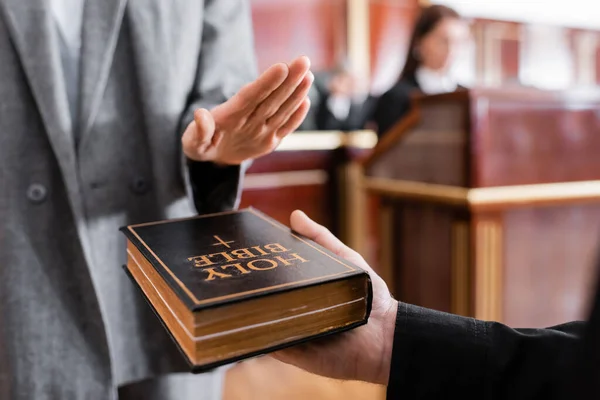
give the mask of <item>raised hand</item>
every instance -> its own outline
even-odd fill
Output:
[[[309,110],[310,102],[307,95],[314,79],[313,74],[309,71],[310,65],[309,59],[303,56],[296,59],[288,65],[282,63],[273,65],[253,82],[246,85],[239,92],[226,102],[210,110],[198,109],[194,115],[194,121],[189,124],[182,137],[183,152],[188,158],[198,161],[212,161],[219,164],[235,165],[241,163],[245,160],[255,158],[272,152],[284,137],[298,128]]]

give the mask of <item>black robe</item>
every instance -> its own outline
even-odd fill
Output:
[[[448,398],[467,399],[600,399],[600,286],[599,282],[588,322],[576,321],[544,329],[514,329],[499,323],[478,320],[435,311],[399,302],[390,375],[387,394],[387,399],[444,399]],[[600,279],[600,256],[597,271]]]

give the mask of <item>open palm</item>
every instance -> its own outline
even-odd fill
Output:
[[[307,95],[314,79],[313,74],[309,71],[310,63],[307,57],[299,57],[288,65],[282,63],[273,65],[254,81],[245,86],[229,100],[211,110],[199,109],[194,113],[194,121],[189,124],[182,138],[183,151],[188,158],[198,161],[211,161],[222,164],[240,164],[245,160],[255,158],[272,152],[284,137],[297,129],[304,119],[310,107],[310,102]]]

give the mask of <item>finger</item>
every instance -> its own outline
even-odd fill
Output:
[[[309,71],[290,97],[286,100],[276,113],[267,120],[267,124],[271,129],[276,130],[287,121],[300,106],[307,95],[314,80],[314,75]]]
[[[194,120],[196,124],[196,139],[199,144],[210,144],[213,138],[215,130],[215,123],[214,119],[212,115],[208,110],[204,109],[199,109],[194,112]]]
[[[264,120],[272,116],[292,94],[308,72],[310,67],[310,60],[306,57],[300,57],[292,62],[289,67],[289,74],[285,81],[266,98],[262,102],[256,109],[253,114],[253,118]]]
[[[351,250],[347,247],[326,228],[310,219],[305,213],[299,210],[295,210],[290,217],[290,222],[292,230],[308,238],[339,256],[343,257],[348,254]]]
[[[289,118],[283,125],[279,127],[275,134],[278,139],[281,139],[291,133],[295,131],[300,126],[302,122],[305,118],[310,108],[310,99],[305,98],[298,108]]]
[[[345,366],[347,361],[346,358],[349,350],[348,343],[342,340],[342,336],[337,335],[335,336],[318,338],[308,343],[298,345],[274,352],[270,353],[271,357],[286,364],[292,365],[304,370],[318,375],[325,376],[337,379],[342,379],[346,377],[348,370]],[[345,332],[345,335],[352,335],[353,332]]]
[[[201,158],[211,146],[215,130],[215,123],[213,118],[209,111],[205,109],[199,109],[194,112],[194,121],[189,124],[182,137],[182,145],[184,153],[190,158],[195,159]]]
[[[331,251],[338,256],[351,262],[368,271],[372,271],[372,269],[360,254],[347,246],[336,237],[325,227],[311,220],[306,214],[299,210],[295,210],[291,215],[290,219],[292,230],[312,240],[318,244]]]
[[[306,344],[296,346],[270,353],[270,356],[275,359],[286,364],[291,365],[310,372],[315,373],[314,369],[320,364],[319,358],[323,356]]]
[[[283,63],[279,63],[271,66],[254,81],[244,86],[236,95],[232,97],[230,102],[233,110],[247,109],[253,111],[270,95],[285,82],[289,74],[289,69],[287,65]]]

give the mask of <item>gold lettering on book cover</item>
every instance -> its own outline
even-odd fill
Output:
[[[266,252],[259,247],[261,246],[255,246],[251,248],[255,250],[258,252],[262,255],[266,255],[270,253]]]
[[[303,263],[308,261],[302,258],[296,253],[292,253],[289,255],[293,258],[285,259],[281,256],[278,256],[274,258],[279,261],[285,265],[292,265],[292,263],[294,260],[298,260],[302,262]]]
[[[195,267],[196,267],[200,268],[216,264],[209,259],[209,257],[213,255],[211,254],[212,255],[207,255],[199,256],[191,258],[188,258],[189,261],[193,261]],[[233,257],[232,259],[229,261],[233,261]],[[218,254],[223,254],[221,253],[215,253]]]
[[[215,268],[214,267],[208,268],[207,268],[202,271],[208,272],[209,275],[208,276],[205,280],[213,280],[216,278],[214,277],[224,278],[228,278],[232,276],[233,275],[230,275],[222,273],[215,271]]]
[[[241,274],[247,274],[251,272],[249,271],[242,266],[242,264],[238,263],[234,264],[231,264],[220,267],[223,270],[228,269],[226,268],[232,267],[236,268]]]
[[[179,219],[133,225],[126,227],[136,241],[136,246],[143,246],[151,256],[187,295],[196,305],[205,304],[224,299],[233,298],[252,293],[257,293],[298,284],[312,282],[337,276],[341,276],[349,272],[356,271],[356,267],[348,264],[322,249],[317,245],[292,232],[291,237],[298,241],[298,246],[306,246],[314,250],[323,256],[344,267],[346,271],[331,273],[325,272],[320,276],[313,276],[309,278],[231,294],[205,299],[200,299],[185,285],[177,274],[163,261],[140,235],[137,228],[156,224],[190,220],[198,217],[188,217]],[[231,254],[231,244],[236,242],[227,237],[212,235],[216,242],[208,243],[209,246],[214,245],[214,249],[225,250],[222,246],[226,247],[227,251],[218,252],[190,257],[184,260],[189,264],[191,268],[201,270],[205,275],[205,280],[214,280],[232,278],[234,273],[238,276],[244,276],[250,273],[268,273],[268,271],[261,272],[253,271],[242,262],[238,263],[241,258]],[[266,258],[272,258],[287,268],[295,268],[294,266],[309,261],[300,256],[298,253],[283,254],[289,250],[280,244],[275,243],[265,246],[254,246],[248,248],[255,257]],[[252,214],[281,231],[286,235],[290,234],[289,228],[268,218],[262,214],[252,209],[247,209],[240,212]],[[230,211],[203,215],[207,217],[240,213],[237,211]],[[291,262],[297,260],[298,264]],[[273,253],[279,253],[276,257]],[[255,259],[251,258],[244,261]]]
[[[226,252],[221,252],[219,253],[213,253],[208,255],[208,257],[213,257],[219,255],[223,256],[228,262],[233,261],[236,259],[232,257]]]
[[[270,259],[259,259],[257,260],[253,260],[249,262],[247,264],[250,269],[257,271],[268,270],[276,268],[279,264],[275,261]],[[263,264],[269,264],[267,265],[262,267],[260,266],[254,265],[259,263]]]
[[[278,243],[272,243],[261,246],[256,246],[232,250],[228,252],[222,252],[196,256],[188,257],[187,261],[191,263],[193,267],[198,269],[205,273],[205,281],[209,281],[229,278],[249,274],[253,272],[271,270],[280,267],[292,267],[309,261],[297,253],[291,253],[291,250]],[[233,261],[238,261],[240,262],[230,263]],[[282,253],[287,253],[287,255],[282,255]]]
[[[240,249],[232,251],[231,254],[232,255],[236,256],[236,258],[241,259],[251,258],[256,257],[249,249],[245,248],[241,249]]]
[[[217,243],[213,243],[212,246],[218,246],[223,245],[227,247],[228,248],[230,248],[229,243],[234,243],[234,241],[224,241],[217,235],[212,236],[217,240]]]

